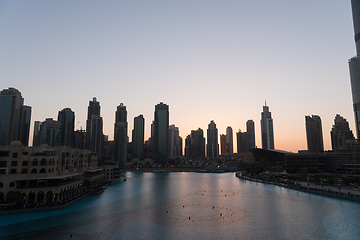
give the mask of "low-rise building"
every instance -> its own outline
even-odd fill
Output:
[[[87,150],[74,149],[65,147],[50,147],[46,144],[36,147],[30,147],[24,146],[18,141],[14,141],[9,146],[0,146],[0,203],[14,198],[10,195],[21,194],[23,204],[28,204],[47,202],[62,201],[75,196],[87,190],[92,187],[95,187],[104,182],[104,170],[98,169],[97,154]],[[93,177],[95,171],[99,177]],[[88,184],[84,185],[86,179]]]

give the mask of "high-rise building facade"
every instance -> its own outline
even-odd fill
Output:
[[[119,163],[119,167],[122,168],[124,167],[127,160],[128,137],[127,132],[127,115],[126,106],[124,106],[122,102],[117,108],[117,110],[115,114],[114,135],[114,158],[115,162]]]
[[[239,129],[240,130],[236,133],[237,141],[237,153],[247,152],[247,132],[243,132]]]
[[[191,135],[188,135],[185,139],[185,156],[186,158],[190,158],[191,156]]]
[[[21,124],[20,129],[20,137],[19,139],[21,143],[25,146],[28,146],[29,140],[30,127],[31,119],[31,107],[29,106],[25,106],[25,104],[22,108]]]
[[[360,1],[356,0],[351,1],[352,6],[352,10],[354,30],[355,36],[356,50],[357,52],[355,57],[351,58],[348,62],[349,62],[349,66],[351,83],[353,103],[353,107],[355,119],[355,123],[357,138],[360,138]]]
[[[254,121],[250,119],[246,123],[246,127],[247,131],[246,134],[247,148],[247,152],[250,152],[251,149],[255,148],[255,128]]]
[[[39,121],[35,121],[34,123],[33,138],[33,142],[32,146],[39,146],[40,144],[40,128],[41,122]]]
[[[132,132],[132,138],[133,156],[134,158],[143,159],[144,157],[144,139],[145,121],[143,115],[140,115],[134,118],[134,128]]]
[[[228,155],[233,155],[233,131],[231,127],[229,125],[226,130],[226,137],[227,149]]]
[[[86,149],[90,150],[95,151],[94,149],[101,149],[102,140],[98,139],[99,138],[94,139],[95,135],[96,136],[100,137],[102,133],[102,119],[100,116],[100,104],[94,96],[93,101],[89,101],[88,111],[86,125]],[[97,133],[93,132],[95,131],[99,131]],[[103,136],[100,138],[103,139]],[[100,130],[100,126],[101,124],[101,128]]]
[[[267,106],[265,101],[265,106],[263,106],[263,111],[261,114],[261,128],[262,144],[262,148],[265,149],[274,149],[274,137],[273,124],[273,120],[271,116],[271,112],[269,112],[269,107]]]
[[[174,125],[174,124],[169,126],[169,159],[174,159],[178,157],[182,156],[182,139],[179,135],[179,128]]]
[[[31,107],[23,105],[24,101],[19,90],[10,87],[9,89],[5,89],[0,92],[0,145],[9,145],[13,141],[17,140],[21,141],[23,145],[28,145],[29,131],[30,122],[31,116]]]
[[[342,149],[346,149],[347,148],[349,143],[355,141],[354,135],[353,134],[349,127],[349,124],[346,119],[341,116],[337,114],[334,120],[334,124],[331,131],[331,136],[332,150],[335,151]]]
[[[197,129],[199,130],[195,130],[191,131],[191,153],[191,158],[195,159],[200,158],[204,158],[205,156],[205,140],[203,132],[204,131],[200,128]]]
[[[311,115],[313,116],[305,116],[306,128],[307,143],[308,147],[308,151],[311,153],[315,153],[322,152],[324,151],[323,140],[322,128],[321,119],[320,117],[316,115]]]
[[[51,147],[61,146],[61,123],[52,119],[53,118],[47,118],[46,120],[41,123],[40,128],[39,134],[40,140],[40,145],[45,144],[49,145]]]
[[[169,106],[161,102],[155,106],[154,119],[154,134],[153,138],[154,142],[153,141],[154,150],[153,154],[154,156],[154,160],[156,163],[167,164],[168,160],[169,139]]]
[[[225,134],[221,134],[220,137],[220,141],[221,155],[228,155],[228,149],[227,138]]]
[[[74,137],[75,137],[74,133],[75,117],[75,113],[69,108],[64,108],[64,109],[58,112],[58,120],[61,124],[61,145],[63,146],[67,146],[73,148],[74,146]]]
[[[212,158],[217,158],[219,157],[219,153],[218,134],[218,130],[214,121],[212,119],[211,121],[208,125],[207,134],[207,158],[214,159]]]

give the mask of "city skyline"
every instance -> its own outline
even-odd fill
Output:
[[[355,129],[348,64],[347,60],[356,54],[350,0],[341,2],[320,0],[297,3],[285,1],[260,1],[252,3],[245,1],[220,3],[212,1],[206,3],[190,2],[153,4],[142,2],[137,5],[130,3],[111,3],[107,4],[76,2],[69,9],[66,4],[35,2],[0,2],[0,36],[3,40],[0,62],[3,67],[0,76],[3,81],[2,89],[13,87],[20,91],[27,104],[32,107],[30,145],[32,141],[34,121],[43,121],[48,118],[56,119],[58,111],[70,107],[75,113],[75,129],[86,128],[87,101],[95,96],[101,104],[104,132],[112,140],[114,133],[113,123],[116,106],[122,102],[127,106],[129,120],[142,113],[145,120],[145,141],[150,137],[150,124],[153,120],[154,105],[163,102],[169,105],[169,123],[179,127],[180,136],[184,139],[194,129],[207,129],[208,121],[215,120],[219,134],[224,134],[227,126],[245,131],[247,120],[251,119],[255,122],[256,146],[261,148],[260,113],[265,99],[270,106],[274,123],[275,148],[294,152],[307,149],[304,116],[309,115],[319,115],[322,120],[325,150],[331,150],[330,132],[335,114],[339,114],[349,121],[350,129],[355,133]],[[132,121],[128,121],[128,135],[131,141]],[[199,94],[189,94],[196,88]]]

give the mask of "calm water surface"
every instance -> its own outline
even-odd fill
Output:
[[[109,186],[103,194],[88,197],[65,209],[45,212],[0,216],[0,237],[7,239],[69,239],[71,234],[73,239],[232,239],[358,239],[360,232],[360,203],[303,193],[274,186],[247,181],[236,178],[234,173],[215,174],[205,173],[138,173],[126,172],[127,181],[118,181]]]

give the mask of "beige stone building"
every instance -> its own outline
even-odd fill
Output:
[[[0,146],[0,204],[10,200],[14,194],[21,194],[22,202],[30,204],[37,203],[63,201],[76,196],[89,189],[95,188],[104,182],[104,170],[98,168],[97,154],[88,150],[72,149],[64,147],[60,147],[54,148],[44,144],[38,147],[28,147],[24,146],[18,141],[14,141],[8,146]]]

